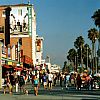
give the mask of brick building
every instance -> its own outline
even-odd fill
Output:
[[[22,67],[34,67],[32,66],[36,64],[36,31],[36,18],[34,8],[32,4],[29,3],[27,4],[8,5],[4,5],[0,6],[0,60],[1,58],[0,65],[0,86],[1,88],[2,70],[3,66],[7,68],[10,68],[10,66],[15,67],[21,66]]]

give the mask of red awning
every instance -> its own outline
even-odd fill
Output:
[[[3,65],[4,68],[13,68],[11,66],[7,65]]]
[[[20,67],[16,67],[16,68],[13,69],[16,70],[22,71],[24,69]]]

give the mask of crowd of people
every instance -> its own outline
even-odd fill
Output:
[[[65,73],[56,73],[46,72],[45,74],[45,72],[41,74],[40,72],[35,72],[35,73],[28,71],[27,70],[24,74],[23,70],[20,74],[17,72],[10,73],[8,72],[5,76],[3,85],[4,93],[5,94],[8,87],[8,89],[10,94],[12,94],[14,91],[15,89],[15,92],[19,92],[21,93],[28,94],[29,90],[28,92],[27,88],[25,88],[25,84],[26,86],[29,81],[31,83],[34,90],[34,93],[37,97],[38,93],[38,90],[41,85],[43,85],[44,89],[48,89],[51,90],[53,86],[55,86],[59,84],[61,88],[66,87],[64,88],[68,89],[71,87],[75,87],[77,90],[81,90],[82,87],[84,87],[89,90],[91,89],[92,91],[93,87],[93,81],[94,83],[93,77],[92,77],[88,74],[86,73],[82,75],[81,75],[78,73],[69,73],[71,74]]]

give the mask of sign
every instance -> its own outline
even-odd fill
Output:
[[[18,62],[18,45],[15,45],[15,58]]]
[[[8,62],[8,65],[13,65],[13,63],[12,62]]]
[[[25,55],[23,56],[21,61],[27,64],[32,64],[33,62],[33,60],[29,57]]]

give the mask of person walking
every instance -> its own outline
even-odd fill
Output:
[[[69,86],[68,88],[70,81],[69,83],[70,76],[71,75],[67,74],[65,76],[65,83],[66,89],[69,89]]]
[[[76,85],[78,90],[82,90],[81,89],[82,80],[79,73],[76,78]]]
[[[21,93],[23,89],[23,94],[25,91],[24,87],[25,83],[24,77],[22,72],[20,76],[19,75],[19,80],[20,92]]]
[[[47,77],[45,73],[44,72],[43,79],[43,84],[45,90],[47,87]]]
[[[12,92],[13,94],[13,89],[15,85],[15,81],[14,74],[12,73],[10,73],[9,77],[12,88]]]
[[[38,93],[39,80],[35,74],[34,79],[34,83],[33,81],[34,87],[34,93],[37,97]]]
[[[63,79],[62,74],[60,74],[60,85],[62,88],[62,83]]]
[[[48,80],[49,90],[52,89],[53,76],[51,72],[49,72],[48,76]]]

